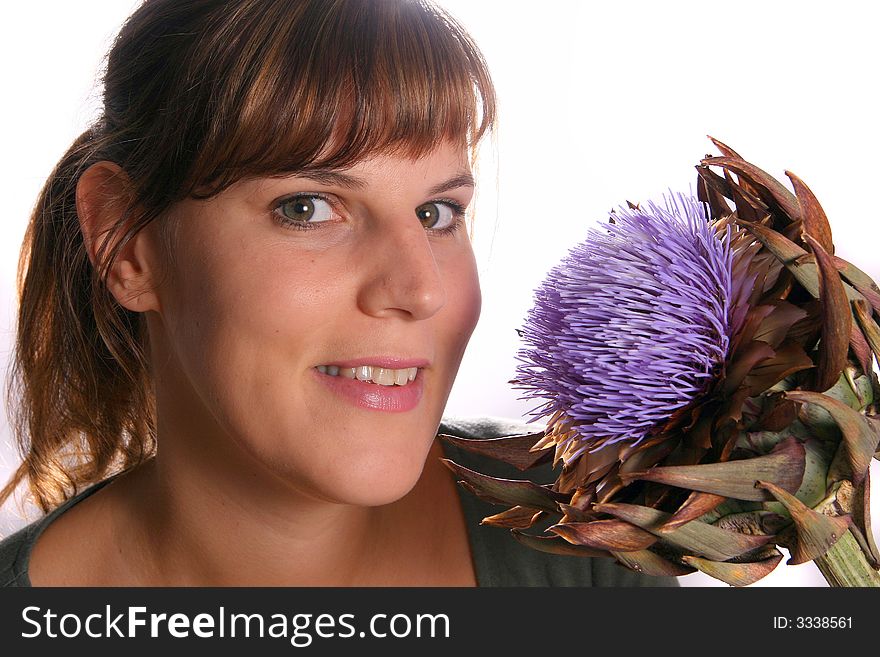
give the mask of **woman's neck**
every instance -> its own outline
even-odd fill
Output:
[[[171,460],[161,454],[107,487],[115,497],[117,554],[129,570],[133,585],[181,586],[307,586],[442,585],[452,579],[456,585],[473,585],[474,577],[458,504],[453,480],[437,459],[443,455],[439,443],[435,441],[421,478],[409,494],[391,504],[371,508],[338,504],[301,494],[273,480],[259,479],[242,468],[238,475],[221,480],[206,462],[194,471],[175,468]]]

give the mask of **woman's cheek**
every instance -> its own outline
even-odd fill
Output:
[[[480,317],[482,300],[479,279],[475,260],[472,250],[468,249],[458,253],[456,258],[444,263],[441,272],[446,282],[447,303],[440,314],[442,318],[436,323],[435,334],[439,347],[441,344],[445,355],[447,384],[450,391],[472,334]]]
[[[463,330],[466,335],[465,342],[469,339],[478,322],[481,311],[482,300],[480,283],[475,256],[468,242],[468,248],[461,253],[455,268],[456,278],[453,288],[457,297],[458,312]]]

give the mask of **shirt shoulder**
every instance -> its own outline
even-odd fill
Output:
[[[678,579],[670,577],[654,577],[632,571],[609,559],[550,554],[528,548],[516,541],[507,529],[480,525],[481,518],[501,512],[505,507],[492,504],[478,498],[459,485],[458,491],[465,517],[479,586],[570,586],[574,587],[621,586],[678,586]],[[543,431],[545,425],[525,423],[503,417],[483,416],[479,417],[444,417],[439,428],[439,433],[480,440]],[[556,474],[549,462],[523,472],[512,466],[441,441],[444,452],[449,459],[465,467],[493,477],[512,479],[527,479],[545,485],[555,480]]]
[[[30,549],[40,529],[42,519],[33,522],[21,528],[9,536],[0,541],[0,587],[22,587],[31,586],[27,577],[26,558],[30,554]]]
[[[118,475],[114,475],[88,487],[67,500],[50,512],[27,525],[0,541],[0,587],[31,587],[28,571],[30,555],[34,545],[42,532],[59,516],[69,509],[113,480]]]

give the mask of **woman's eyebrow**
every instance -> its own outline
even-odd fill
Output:
[[[428,192],[429,195],[433,195],[442,193],[459,187],[463,187],[467,186],[471,187],[475,187],[475,182],[473,176],[470,172],[461,172],[448,180],[433,187]]]
[[[294,176],[323,184],[340,186],[356,190],[364,190],[367,186],[367,182],[362,179],[339,171],[328,169],[312,169],[312,170],[297,172]],[[475,182],[473,176],[470,172],[460,172],[448,180],[437,185],[428,190],[429,195],[439,194],[460,187],[466,186],[475,187]]]

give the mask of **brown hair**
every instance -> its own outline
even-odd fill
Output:
[[[446,138],[469,146],[473,164],[480,139],[495,123],[495,95],[488,69],[476,45],[453,18],[425,0],[146,0],[122,27],[109,53],[104,78],[104,113],[68,150],[45,184],[29,224],[20,256],[18,330],[7,395],[10,419],[23,462],[0,493],[0,505],[26,479],[31,496],[45,513],[112,471],[132,468],[156,452],[155,406],[148,360],[146,327],[141,315],[119,306],[104,284],[118,251],[135,234],[184,197],[208,198],[245,177],[283,174],[315,168],[344,168],[371,154],[387,151],[418,158]],[[127,176],[133,201],[109,232],[98,253],[96,267],[90,262],[75,210],[78,177],[92,164],[106,160],[118,164]]]

